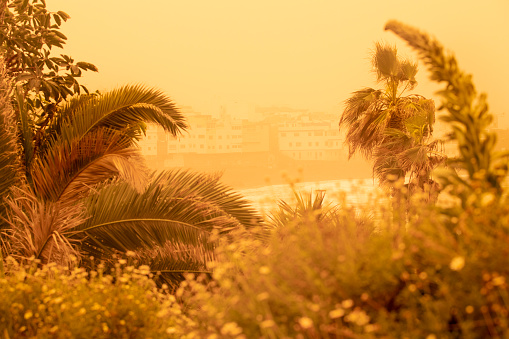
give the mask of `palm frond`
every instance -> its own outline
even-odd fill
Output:
[[[124,131],[134,128],[139,130],[143,130],[142,122],[159,124],[167,131],[176,136],[186,130],[188,126],[183,115],[178,111],[170,99],[160,91],[140,86],[132,86],[128,85],[99,95],[85,95],[74,98],[59,108],[59,118],[54,120],[48,131],[49,135],[55,135],[60,134],[80,138],[97,128],[105,126],[109,128]]]
[[[209,175],[180,170],[175,170],[162,173],[153,177],[144,192],[137,192],[128,184],[118,181],[114,181],[99,189],[97,193],[88,197],[85,201],[90,218],[82,225],[68,235],[80,238],[86,235],[90,248],[96,248],[99,253],[107,248],[123,252],[164,245],[168,242],[175,244],[199,245],[215,230],[224,233],[243,226],[248,228],[257,225],[261,219],[243,198],[218,182],[218,179]]]
[[[391,46],[377,42],[375,45],[375,49],[372,60],[374,69],[377,73],[377,81],[383,81],[388,78],[396,77],[400,69],[400,63],[397,56],[397,50],[395,46]]]
[[[54,201],[62,200],[71,201],[81,198],[92,187],[99,183],[116,175],[120,175],[136,188],[141,191],[146,183],[146,170],[143,159],[137,149],[129,148],[130,140],[124,137],[121,132],[102,127],[97,129],[83,138],[67,140],[64,136],[60,136],[55,140],[47,143],[51,146],[33,164],[31,173],[34,184],[34,190],[41,198]]]
[[[416,75],[418,71],[418,68],[417,63],[413,62],[409,60],[402,60],[400,63],[399,73],[398,74],[398,78],[402,81],[407,81],[409,84],[409,88],[407,89],[411,90],[416,86],[417,82],[415,78]]]
[[[339,205],[325,204],[325,191],[321,190],[316,190],[313,196],[313,192],[298,192],[294,189],[293,193],[294,201],[291,203],[283,200],[279,200],[277,209],[271,212],[268,216],[269,225],[274,228],[281,228],[293,222],[307,222],[311,221],[315,222],[319,222],[323,220],[328,220],[340,207]]]
[[[32,257],[40,259],[42,263],[54,262],[64,265],[69,263],[72,255],[79,257],[77,247],[79,240],[66,238],[65,233],[83,222],[84,218],[82,204],[63,206],[57,202],[40,201],[31,191],[28,185],[23,188],[19,187],[12,188],[12,194],[6,200],[9,210],[7,221],[10,227],[6,232],[8,235],[11,255],[24,259]]]
[[[190,273],[211,275],[212,271],[207,267],[207,263],[215,260],[213,243],[203,243],[203,246],[192,246],[187,244],[177,243],[167,243],[162,246],[156,246],[152,248],[136,251],[132,258],[135,262],[142,263],[149,266],[151,271],[157,278],[159,284],[167,283],[170,290],[174,290],[178,287],[180,282],[185,279],[185,275]]]

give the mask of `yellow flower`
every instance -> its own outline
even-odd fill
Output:
[[[307,329],[312,327],[313,325],[313,320],[311,318],[307,317],[301,317],[298,321],[300,326],[304,329]]]
[[[259,273],[263,275],[266,275],[270,273],[270,268],[267,266],[261,266],[259,269]]]
[[[229,322],[225,324],[224,324],[222,328],[221,329],[221,334],[226,335],[238,335],[242,333],[242,329],[234,322]]]
[[[260,327],[263,328],[269,328],[275,326],[275,322],[273,320],[269,319],[270,320],[263,320],[265,321],[261,322]]]
[[[335,319],[341,317],[345,314],[345,312],[342,308],[338,308],[338,309],[333,310],[329,312],[329,316],[331,319]]]
[[[460,256],[456,256],[451,260],[450,265],[449,264],[451,270],[455,271],[459,271],[463,268],[465,264],[465,260],[464,257]]]
[[[33,316],[33,312],[30,310],[29,310],[24,314],[24,318],[28,320],[29,319]]]
[[[343,308],[348,308],[352,307],[354,303],[353,304],[353,300],[349,299],[345,300],[343,300],[341,304]]]

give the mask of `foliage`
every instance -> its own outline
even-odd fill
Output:
[[[17,151],[15,139],[16,130],[15,129],[15,120],[14,111],[10,103],[10,88],[8,83],[6,80],[5,69],[0,67],[0,152],[0,176],[2,179],[0,182],[0,197],[4,197],[8,194],[9,188],[17,182],[16,164],[17,156],[16,158]],[[6,216],[5,205],[0,202],[0,229],[2,229],[2,225]],[[0,65],[2,65],[1,58],[0,60]]]
[[[205,260],[212,258],[214,245],[208,243],[207,238],[213,228],[225,233],[239,226],[248,227],[261,220],[244,199],[220,183],[218,177],[181,170],[154,175],[149,173],[139,152],[134,146],[144,131],[145,123],[156,123],[176,137],[188,127],[184,117],[168,97],[159,91],[141,86],[126,86],[98,95],[76,95],[54,107],[57,113],[44,130],[34,131],[27,122],[30,117],[23,99],[18,100],[18,132],[7,141],[20,147],[19,161],[7,162],[0,170],[7,175],[13,166],[21,175],[19,182],[6,185],[7,197],[2,200],[2,207],[7,208],[6,221],[2,228],[3,250],[19,259],[34,257],[44,264],[54,262],[64,265],[69,264],[70,254],[83,259],[83,264],[90,265],[89,256],[108,261],[112,254],[134,251],[140,260],[163,272],[162,277],[172,284],[179,280],[183,272],[192,271],[205,272]],[[0,115],[7,117],[7,110]]]
[[[504,337],[509,334],[507,290],[509,274],[507,262],[509,232],[506,207],[494,205],[486,206],[486,212],[478,214],[468,213],[456,221],[457,229],[451,229],[441,216],[438,209],[426,203],[413,200],[411,207],[413,217],[407,231],[402,233],[398,226],[406,221],[392,218],[390,206],[371,202],[363,213],[376,209],[381,213],[375,233],[365,233],[366,225],[359,222],[352,210],[344,210],[336,214],[335,218],[321,221],[300,217],[277,229],[267,244],[241,234],[236,242],[223,244],[219,249],[218,259],[210,264],[214,269],[212,282],[190,275],[176,294],[185,303],[184,313],[197,322],[190,330],[197,331],[200,337],[215,336],[223,338],[327,338],[334,337],[357,338],[402,337],[419,338],[471,338]]]
[[[459,157],[450,161],[450,165],[460,170],[460,173],[453,169],[443,172],[440,176],[443,185],[454,190],[453,194],[461,198],[464,204],[475,191],[493,194],[497,197],[501,197],[502,189],[501,184],[507,174],[507,154],[495,152],[496,135],[486,130],[494,117],[489,113],[485,93],[478,94],[472,81],[472,76],[462,71],[459,67],[454,55],[444,52],[444,47],[437,41],[426,34],[410,26],[394,21],[389,21],[384,29],[392,31],[407,42],[412,48],[416,50],[422,60],[427,66],[431,74],[431,79],[440,83],[445,82],[444,89],[437,93],[443,98],[442,107],[449,113],[443,118],[453,128],[450,138],[458,143]],[[465,171],[468,177],[466,181],[459,175]]]
[[[241,236],[238,242],[224,245],[218,251],[222,254],[211,265],[215,267],[213,283],[190,275],[177,293],[185,302],[187,315],[198,320],[194,329],[202,336],[234,337],[299,338],[394,338],[499,338],[509,336],[508,251],[509,230],[508,207],[500,197],[505,194],[499,180],[505,175],[504,168],[496,168],[489,141],[479,148],[478,141],[492,140],[485,129],[487,111],[473,116],[471,110],[478,105],[465,100],[450,108],[460,113],[447,120],[454,124],[461,156],[456,161],[469,173],[466,181],[452,173],[445,177],[461,202],[454,214],[443,213],[443,207],[430,205],[422,194],[413,194],[409,200],[397,199],[404,195],[406,188],[395,194],[392,205],[379,207],[383,200],[374,201],[365,205],[364,214],[375,210],[374,233],[357,232],[364,226],[350,209],[338,209],[335,214],[337,219],[319,219],[320,210],[314,208],[312,199],[300,199],[297,209],[283,203],[276,215],[283,226],[277,228],[268,244]],[[467,156],[472,149],[485,150],[473,162]],[[477,125],[472,129],[461,129],[460,121],[469,120]],[[412,34],[413,29],[398,25],[399,35]],[[449,83],[447,91],[455,91],[462,82]],[[450,73],[453,80],[459,74],[456,69]],[[435,66],[438,73],[445,72],[440,65]],[[445,101],[446,108],[454,98]],[[315,212],[298,213],[302,209]],[[457,93],[458,98],[467,96]]]
[[[417,65],[408,60],[399,58],[395,47],[376,43],[373,55],[373,68],[377,75],[377,82],[383,84],[383,89],[366,88],[356,92],[346,101],[346,105],[339,124],[340,128],[344,126],[348,128],[345,141],[349,146],[350,156],[358,152],[367,158],[374,160],[373,174],[383,184],[391,184],[410,173],[409,181],[415,180],[418,187],[423,188],[430,180],[430,171],[444,160],[444,156],[438,152],[439,146],[438,142],[430,140],[433,130],[435,108],[432,100],[414,94],[403,96],[404,91],[413,89],[417,84],[415,77],[417,70]]]
[[[277,201],[278,208],[267,216],[269,221],[269,225],[275,228],[282,227],[292,221],[309,218],[316,218],[316,220],[320,220],[333,214],[335,210],[339,208],[339,206],[333,206],[330,204],[324,205],[325,195],[325,191],[321,190],[316,191],[313,199],[312,192],[299,192],[293,187],[293,195],[295,202],[295,207],[283,200]]]
[[[95,66],[86,62],[77,62],[69,56],[65,55],[56,56],[51,52],[56,48],[63,48],[67,38],[60,30],[61,24],[71,18],[66,12],[60,11],[54,13],[47,10],[45,0],[2,0],[0,7],[2,23],[0,30],[0,42],[5,60],[7,73],[12,78],[16,87],[20,87],[23,98],[32,114],[36,115],[35,122],[40,129],[52,119],[52,107],[63,100],[69,95],[78,94],[82,91],[88,93],[87,88],[79,84],[78,79],[86,70],[97,71]]]
[[[20,266],[12,259],[7,261],[9,274],[0,280],[0,331],[5,338],[18,338],[23,337],[36,338],[185,338],[187,329],[193,322],[181,314],[181,309],[172,295],[157,289],[147,266],[135,267],[120,259],[111,272],[106,271],[103,266],[88,272],[82,268],[68,269],[49,264],[37,270],[35,261],[25,266]]]

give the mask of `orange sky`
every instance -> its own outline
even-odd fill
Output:
[[[455,53],[462,69],[474,74],[474,80],[479,90],[487,92],[493,113],[509,113],[508,87],[509,67],[509,0],[476,1],[466,0],[399,1],[283,0],[120,0],[47,0],[50,10],[63,10],[72,16],[61,30],[69,37],[65,52],[76,59],[94,63],[101,71],[97,74],[86,74],[83,82],[93,89],[108,89],[127,83],[142,83],[162,89],[180,106],[190,106],[203,113],[217,113],[220,106],[234,101],[261,106],[287,106],[341,114],[342,102],[354,91],[366,86],[375,86],[370,69],[369,52],[374,42],[381,39],[396,44],[404,55],[414,57],[401,40],[382,29],[389,19],[396,19],[424,30],[438,38],[447,48]],[[425,82],[427,74],[421,65],[420,83],[415,92],[428,96],[439,87]]]

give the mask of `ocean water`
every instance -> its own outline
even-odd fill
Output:
[[[312,182],[306,182],[293,184],[273,185],[256,188],[238,190],[242,195],[253,204],[253,206],[262,212],[267,212],[277,207],[277,201],[283,200],[289,203],[295,201],[294,196],[294,192],[308,192],[313,194],[317,191],[325,191],[325,203],[339,203],[344,201],[347,205],[354,206],[367,205],[374,195],[382,194],[372,179],[346,179],[344,180],[335,180]]]

